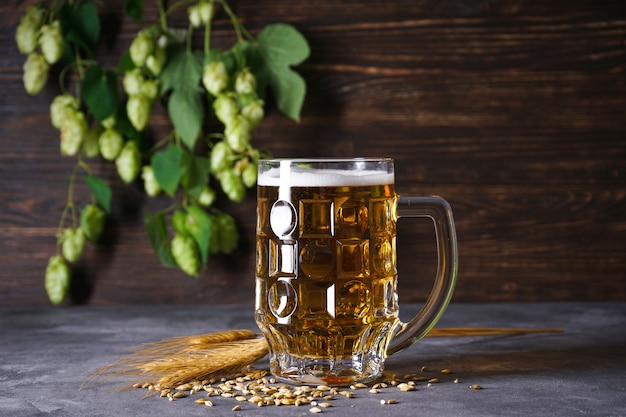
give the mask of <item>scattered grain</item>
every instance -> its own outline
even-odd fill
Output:
[[[479,385],[478,384],[474,384],[470,385],[470,387],[472,390],[480,390],[483,388]]]
[[[241,409],[240,405],[235,405],[232,409],[232,411],[240,411]]]
[[[320,413],[322,412],[321,408],[317,407],[312,407],[309,411],[312,413]]]

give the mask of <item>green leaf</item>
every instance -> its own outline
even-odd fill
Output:
[[[304,36],[291,25],[279,23],[267,26],[258,36],[259,50],[264,62],[264,69],[260,72],[265,72],[275,97],[279,109],[286,115],[292,119],[298,121],[306,92],[306,84],[300,75],[292,70],[291,66],[298,65],[308,58],[310,49]]]
[[[198,246],[200,253],[202,265],[206,265],[209,253],[209,245],[211,238],[212,225],[210,216],[200,207],[195,205],[193,205],[187,208],[187,216],[186,229],[196,242]]]
[[[118,105],[117,82],[115,73],[111,71],[104,71],[101,66],[96,64],[89,67],[85,74],[83,82],[83,97],[88,108],[94,116],[99,122],[105,119],[116,112]]]
[[[157,181],[165,192],[171,196],[174,195],[178,187],[180,180],[185,172],[184,165],[184,151],[181,147],[174,145],[170,145],[165,150],[157,152],[151,157],[151,163]]]
[[[118,70],[120,73],[124,73],[132,70],[136,67],[135,66],[131,58],[129,50],[122,55],[121,56],[118,65]]]
[[[168,111],[174,127],[187,147],[193,149],[201,130],[203,119],[204,109],[198,89],[194,92],[187,90],[175,89],[170,96],[168,103]]]
[[[200,80],[202,75],[202,53],[198,51],[194,53],[185,49],[182,45],[176,45],[168,50],[168,63],[162,72],[159,78],[161,82],[162,94],[172,90],[168,104],[168,113],[176,130],[186,145],[192,150],[200,132],[204,116],[204,108],[201,98]]]
[[[92,175],[88,175],[85,179],[86,184],[90,191],[94,196],[96,200],[102,207],[107,213],[110,213],[110,209],[112,193],[110,188],[106,182],[98,176]]]
[[[168,240],[167,227],[163,213],[160,212],[154,215],[149,213],[145,214],[144,219],[151,244],[161,263],[166,266],[172,268],[176,266],[176,264],[172,256]]]
[[[126,0],[124,6],[125,12],[132,18],[137,22],[141,22],[143,14],[143,0]]]
[[[72,5],[65,3],[59,12],[59,17],[65,40],[79,45],[93,56],[93,49],[97,43],[100,33],[100,22],[97,8],[93,1],[85,1]]]
[[[186,191],[195,198],[198,198],[204,188],[208,183],[210,171],[210,161],[209,157],[195,156],[193,158],[189,158],[189,163],[186,174],[182,180]]]

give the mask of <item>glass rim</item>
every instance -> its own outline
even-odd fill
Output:
[[[278,163],[282,162],[305,163],[339,163],[362,162],[384,162],[393,163],[394,159],[390,157],[297,157],[293,158],[285,157],[279,158],[262,158],[257,161],[260,163]]]

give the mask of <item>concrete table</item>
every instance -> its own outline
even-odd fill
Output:
[[[322,408],[322,415],[352,416],[626,416],[626,303],[508,303],[466,304],[452,303],[437,327],[483,327],[564,328],[564,333],[540,333],[510,336],[440,338],[428,337],[388,359],[387,370],[399,374],[416,373],[441,380],[437,383],[418,382],[416,391],[405,392],[389,387],[373,395],[366,389],[356,390],[352,399],[337,396],[332,408]],[[311,415],[309,406],[258,407],[251,403],[240,403],[241,411],[231,410],[238,403],[232,398],[213,398],[214,408],[194,403],[202,394],[171,401],[155,396],[144,397],[147,391],[140,389],[115,391],[123,381],[111,381],[79,389],[89,373],[119,357],[128,347],[169,337],[240,328],[256,329],[251,306],[236,305],[222,306],[135,306],[25,307],[0,307],[0,416],[300,416]],[[418,305],[402,305],[402,317],[413,315]],[[380,400],[392,398],[398,403],[382,405]],[[451,369],[453,374],[440,373],[441,369]],[[470,389],[473,384],[481,385],[481,390]],[[257,366],[266,367],[268,361],[262,360]],[[424,364],[430,369],[426,372],[421,371]]]

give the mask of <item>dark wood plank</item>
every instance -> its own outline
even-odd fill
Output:
[[[241,0],[231,3],[253,34],[272,21],[291,22],[304,33],[312,46],[311,58],[298,69],[307,81],[308,91],[301,123],[293,123],[272,109],[266,121],[254,132],[254,143],[280,157],[382,155],[395,157],[397,189],[405,195],[440,194],[453,205],[459,237],[459,278],[455,301],[512,300],[626,300],[626,98],[626,2],[615,0],[534,1],[490,0],[471,2],[452,0],[337,1],[276,0],[270,3]],[[28,97],[21,84],[23,58],[14,46],[14,31],[26,4],[13,0],[0,3],[0,194],[0,304],[46,304],[42,277],[47,258],[55,252],[55,236],[74,160],[59,156],[58,132],[49,125],[48,105],[59,90],[52,81],[38,97]],[[243,204],[222,203],[235,215],[243,238],[235,256],[215,258],[198,280],[161,266],[152,252],[141,220],[144,212],[159,209],[167,201],[144,199],[138,185],[124,186],[110,164],[93,160],[92,169],[112,182],[115,204],[103,241],[91,247],[76,268],[75,301],[95,303],[252,303],[254,266],[254,193],[250,192]],[[420,301],[426,297],[434,270],[433,238],[429,223],[411,225],[402,221],[399,242],[401,301]],[[122,0],[102,4],[105,40],[97,52],[112,69],[140,26],[121,15]],[[234,39],[225,15],[216,16],[214,44],[227,47]],[[155,140],[170,129],[162,109],[149,128]],[[156,18],[155,4],[147,1],[146,19]],[[184,13],[171,17],[170,24],[184,25]],[[84,185],[77,185],[78,197],[88,198]]]

